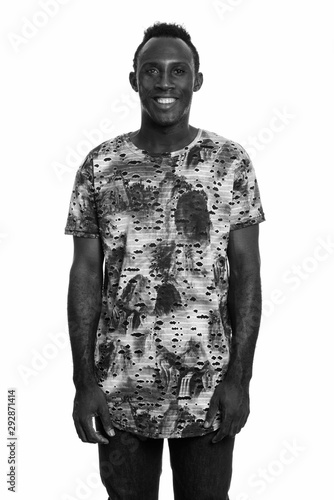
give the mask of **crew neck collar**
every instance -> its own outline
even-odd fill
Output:
[[[139,148],[134,144],[130,138],[130,135],[132,132],[125,133],[123,137],[129,148],[133,151],[142,153],[146,154],[151,157],[165,157],[177,155],[185,151],[186,150],[188,150],[198,142],[202,134],[202,130],[200,127],[194,139],[188,144],[182,148],[178,150],[168,152],[156,153],[151,153],[144,149]]]

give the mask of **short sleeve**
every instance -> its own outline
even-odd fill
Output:
[[[71,196],[68,215],[65,230],[65,234],[80,237],[91,238],[95,238],[99,237],[99,229],[95,204],[94,181],[92,166],[92,156],[90,152],[77,171]]]
[[[265,218],[261,201],[259,188],[256,177],[254,168],[247,152],[238,144],[239,153],[238,157],[239,159],[234,172],[233,192],[232,197],[230,223],[230,229],[233,230],[242,228],[262,222],[266,219]]]

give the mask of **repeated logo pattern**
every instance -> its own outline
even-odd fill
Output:
[[[264,216],[253,166],[246,152],[240,145],[208,131],[199,130],[196,139],[184,149],[170,153],[153,155],[137,148],[126,134],[105,142],[90,152],[79,169],[75,180],[65,232],[78,237],[101,238],[105,257],[105,274],[102,311],[96,339],[95,361],[97,381],[106,396],[112,420],[115,426],[147,437],[164,438],[202,435],[219,427],[219,415],[210,429],[204,429],[203,424],[214,388],[222,379],[228,367],[231,329],[227,308],[228,278],[227,249],[230,231],[264,221]]]

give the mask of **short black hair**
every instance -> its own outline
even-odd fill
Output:
[[[198,52],[196,48],[193,44],[191,40],[191,36],[184,27],[178,24],[172,23],[163,23],[157,22],[145,30],[143,39],[136,51],[134,55],[133,66],[135,73],[137,70],[138,57],[142,48],[147,42],[149,40],[154,37],[162,37],[179,38],[185,42],[189,47],[193,54],[195,73],[199,72],[199,56]]]

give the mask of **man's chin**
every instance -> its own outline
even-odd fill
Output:
[[[169,127],[177,125],[181,123],[184,119],[186,113],[182,112],[173,112],[169,111],[156,112],[156,110],[145,108],[143,110],[143,119],[146,114],[146,119],[148,119],[148,123],[150,122],[159,127]]]
[[[182,117],[178,116],[158,116],[160,117],[155,116],[151,116],[152,121],[153,121],[156,126],[164,127],[168,127],[175,126],[181,123],[182,119]]]

